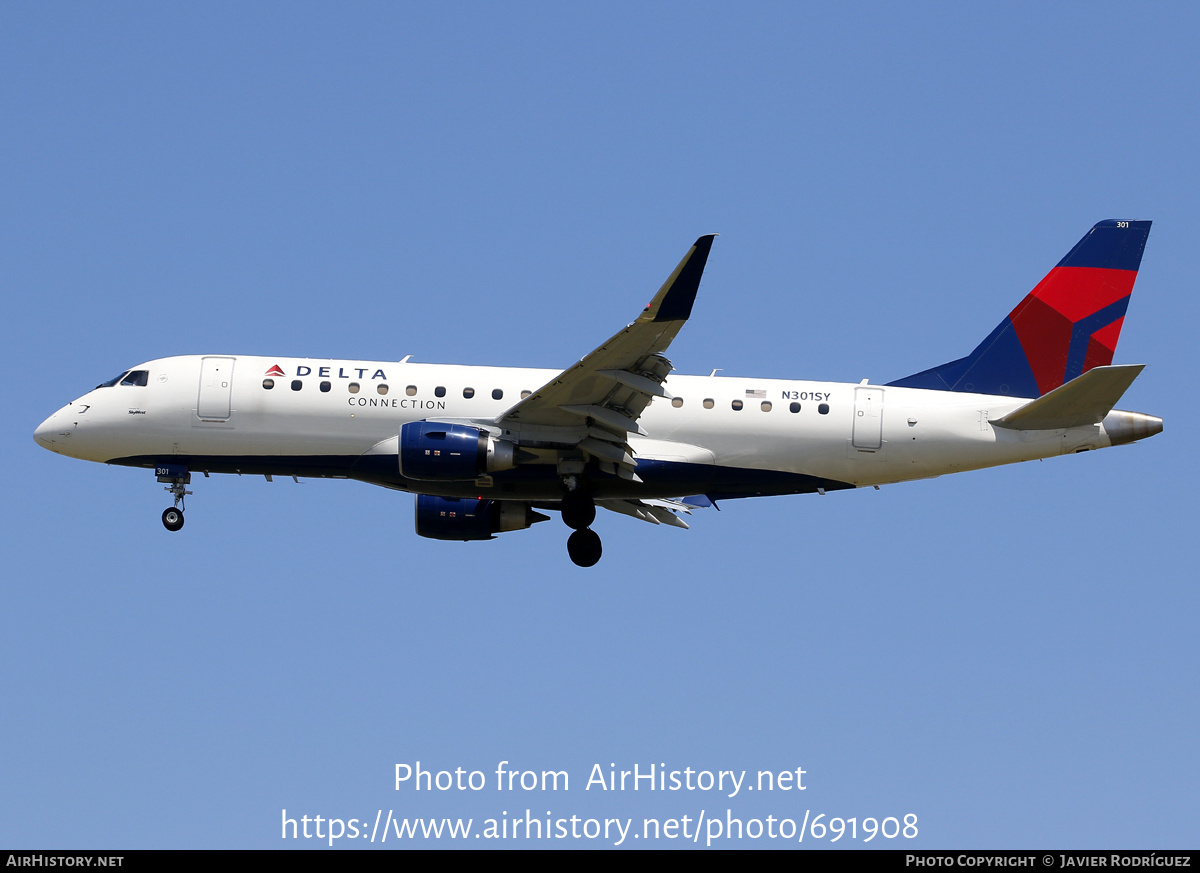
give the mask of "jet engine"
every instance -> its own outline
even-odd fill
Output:
[[[514,468],[518,451],[512,443],[494,439],[485,431],[470,426],[421,421],[405,424],[400,428],[399,449],[399,471],[403,477],[419,480],[472,480],[489,473]]]
[[[548,516],[533,510],[528,503],[516,501],[499,501],[477,498],[450,498],[418,494],[415,503],[415,526],[417,535],[442,540],[491,540],[496,533],[527,528],[538,522],[547,520]]]

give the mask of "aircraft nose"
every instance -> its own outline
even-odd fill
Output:
[[[72,403],[57,411],[42,422],[36,429],[33,436],[35,441],[42,447],[53,451],[62,453],[69,439],[77,428],[78,421],[73,420],[79,416],[73,414],[79,411],[86,412],[86,407],[75,408],[76,404]]]
[[[56,433],[55,435],[56,425],[55,420],[58,416],[58,412],[50,416],[37,427],[33,436],[34,439],[41,447],[53,450],[55,443]]]

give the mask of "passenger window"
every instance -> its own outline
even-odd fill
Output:
[[[771,411],[772,407],[772,403],[769,401],[763,401],[760,407],[763,412],[767,412]]]
[[[789,407],[790,413],[799,413],[801,409],[801,404],[797,402],[792,402]]]
[[[524,399],[531,395],[532,392],[528,390],[522,390],[520,394],[521,399]]]
[[[705,398],[702,403],[703,407],[707,409],[713,409],[715,404],[713,398]]]
[[[410,385],[406,387],[406,395],[411,397],[417,395],[417,387],[414,385]],[[379,393],[387,393],[385,391]]]
[[[733,400],[731,406],[734,411],[740,411],[743,407],[743,401],[739,399]]]
[[[291,382],[291,390],[296,391],[301,391],[303,383],[298,379]]]
[[[275,383],[273,379],[267,378],[264,379],[262,384],[263,388],[268,390],[273,389]]]
[[[387,383],[381,383],[377,385],[377,393],[381,395],[386,395],[389,389]]]
[[[321,393],[328,393],[331,389],[331,383],[328,381],[322,381],[319,386]]]
[[[828,414],[830,410],[829,404],[825,403],[821,403],[818,407],[818,412],[822,415]]]
[[[443,386],[436,386],[434,392],[435,396],[439,398],[446,396],[446,388]]]
[[[136,386],[143,387],[148,384],[148,371],[144,370],[135,370],[128,373],[119,383],[123,386]]]
[[[503,389],[494,389],[491,393],[492,399],[499,400],[503,398]]]
[[[675,408],[681,408],[684,404],[683,398],[679,397],[674,397],[671,402],[672,406]]]
[[[360,389],[360,384],[356,382],[352,382],[348,384],[348,389],[349,393],[354,394],[359,393]]]
[[[463,398],[468,399],[473,398],[475,393],[475,389],[470,387],[463,388]]]

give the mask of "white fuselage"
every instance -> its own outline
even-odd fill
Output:
[[[404,480],[395,464],[398,428],[423,418],[482,423],[493,420],[558,374],[557,370],[231,356],[174,356],[141,364],[146,383],[96,388],[52,415],[36,431],[38,443],[61,454],[94,461],[150,467],[174,460],[194,471],[264,473],[355,478],[405,490],[444,495],[476,494],[504,499],[552,499],[561,492],[551,444],[540,442],[536,431],[503,433],[535,455],[490,482],[448,483]],[[612,495],[671,498],[694,493],[734,496],[792,493],[897,482],[1111,446],[1103,424],[1055,430],[1019,431],[993,427],[989,422],[1023,405],[1028,399],[872,385],[801,380],[671,375],[662,386],[676,399],[656,398],[637,420],[645,434],[629,436],[640,481],[614,480]]]

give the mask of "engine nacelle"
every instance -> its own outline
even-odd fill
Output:
[[[516,461],[516,449],[512,443],[494,439],[485,431],[470,426],[420,421],[402,425],[399,436],[399,470],[402,476],[410,479],[447,481],[460,480],[472,480],[489,473],[514,468]]]
[[[450,498],[418,494],[415,503],[415,525],[417,534],[428,538],[463,541],[492,539],[496,533],[527,528],[540,521],[548,520],[548,516],[533,510],[528,503],[516,501],[498,501],[476,498]]]

